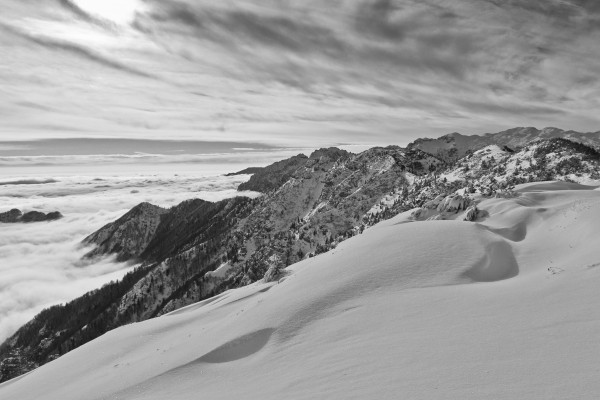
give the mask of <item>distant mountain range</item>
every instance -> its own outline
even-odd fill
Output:
[[[584,133],[573,131],[567,131],[556,128],[550,127],[539,130],[533,127],[519,127],[496,133],[488,133],[481,135],[474,135],[468,136],[457,133],[448,134],[436,139],[428,139],[430,138],[419,139],[409,145],[408,148],[416,148],[435,155],[446,160],[455,160],[463,157],[470,151],[474,151],[489,145],[494,144],[501,146],[506,146],[512,149],[518,149],[536,141],[557,138],[561,138],[584,144],[595,149],[600,150],[600,131],[594,132]]]
[[[320,149],[309,156],[300,155],[251,171],[255,174],[238,188],[264,193],[257,199],[238,197],[214,203],[198,199],[188,200],[168,210],[143,202],[117,220],[85,238],[84,243],[97,246],[86,256],[92,258],[115,253],[120,261],[130,260],[143,263],[122,280],[105,286],[64,305],[55,306],[43,311],[0,346],[0,380],[10,379],[58,357],[119,326],[155,317],[234,288],[262,279],[274,280],[286,266],[335,248],[341,242],[360,233],[380,221],[411,209],[414,220],[445,219],[460,212],[463,219],[473,221],[481,217],[476,205],[482,198],[494,196],[511,196],[514,185],[527,182],[559,180],[587,183],[600,179],[600,133],[580,133],[555,129],[517,128],[504,132],[479,136],[447,135],[437,139],[419,139],[405,148],[394,146],[373,148],[356,155],[336,148]]]

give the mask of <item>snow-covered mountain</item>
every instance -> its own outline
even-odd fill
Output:
[[[540,130],[533,127],[519,127],[496,133],[488,133],[481,135],[463,135],[459,133],[452,133],[436,139],[428,139],[430,138],[419,139],[409,145],[408,148],[416,148],[437,156],[445,160],[454,160],[462,158],[470,152],[475,151],[484,147],[495,144],[502,148],[506,147],[513,150],[517,150],[536,141],[558,138],[567,139],[600,150],[600,131],[584,133],[573,131],[566,131],[558,128],[548,127]]]
[[[455,162],[445,161],[413,146],[407,149],[394,146],[371,149],[356,155],[333,148],[319,150],[308,157],[300,155],[257,171],[242,189],[262,191],[264,195],[258,199],[238,198],[215,203],[191,199],[167,211],[145,203],[88,237],[85,241],[99,245],[93,254],[117,253],[121,259],[143,260],[145,264],[124,278],[63,306],[56,306],[44,311],[5,342],[0,348],[2,379],[11,378],[56,358],[119,326],[156,317],[261,280],[276,282],[289,271],[288,266],[324,253],[335,251],[346,239],[358,236],[379,222],[401,214],[404,221],[449,220],[483,223],[491,217],[491,209],[485,205],[494,198],[517,199],[521,194],[514,186],[529,182],[556,180],[589,185],[600,178],[600,154],[594,148],[564,139],[532,141],[517,150],[506,146],[490,145],[469,151],[466,156]],[[491,272],[493,278],[485,278],[487,272],[472,272],[468,277],[478,280],[495,280],[499,273]],[[402,239],[398,247],[404,251],[420,244]],[[520,228],[504,236],[511,240],[522,236]],[[444,246],[445,237],[435,236],[433,247]],[[464,222],[457,222],[447,226],[458,227]],[[500,257],[507,252],[501,244]],[[423,274],[436,275],[437,269]],[[507,275],[515,275],[511,266]]]
[[[515,187],[511,198],[476,198],[482,216],[475,222],[465,222],[465,210],[449,213],[453,220],[413,222],[413,210],[402,213],[340,244],[334,250],[289,266],[276,281],[266,283],[261,281],[223,293],[158,318],[118,328],[19,379],[0,384],[0,398],[24,400],[43,399],[171,399],[210,398],[311,399],[323,397],[337,399],[396,398],[427,399],[562,399],[566,398],[595,399],[598,392],[596,338],[600,325],[600,259],[597,251],[600,211],[600,190],[574,183],[529,183]]]

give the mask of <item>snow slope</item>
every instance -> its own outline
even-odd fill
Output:
[[[587,185],[547,183],[517,186],[517,198],[486,199],[477,206],[489,215],[479,222],[447,221],[409,222],[410,212],[404,213],[340,244],[335,250],[293,265],[278,283],[254,283],[157,318],[115,330],[22,377],[0,385],[0,399],[229,399],[234,398],[257,399],[385,399],[519,399],[596,399],[600,389],[597,334],[600,330],[600,223],[600,191]]]

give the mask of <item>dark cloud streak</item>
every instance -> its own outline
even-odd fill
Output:
[[[69,11],[81,19],[85,21],[102,27],[108,29],[114,30],[116,28],[114,24],[109,21],[99,18],[90,14],[86,12],[71,0],[57,0],[60,5],[65,9]]]
[[[23,32],[11,26],[0,23],[0,29],[17,36],[30,42],[46,48],[64,51],[106,67],[142,77],[151,79],[162,80],[156,75],[140,70],[99,54],[88,48],[82,47],[73,43],[58,40],[45,37],[37,36]]]
[[[174,2],[166,2],[150,15],[151,19],[155,22],[178,22],[192,29],[200,40],[210,39],[217,40],[229,45],[242,42],[253,47],[268,46],[299,53],[309,53],[314,52],[339,54],[347,49],[347,45],[330,30],[317,24],[285,16],[274,16],[264,15],[238,10],[232,10],[218,13],[210,10],[195,9],[186,4]],[[138,18],[134,25],[146,32],[152,30],[144,24],[143,19]]]

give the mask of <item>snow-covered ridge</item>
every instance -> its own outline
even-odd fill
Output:
[[[422,150],[446,160],[456,160],[461,158],[469,153],[490,145],[496,145],[502,148],[506,147],[513,150],[522,148],[530,144],[535,141],[555,139],[558,138],[567,139],[600,150],[600,131],[583,133],[574,131],[566,131],[561,129],[550,127],[539,129],[532,127],[519,127],[496,133],[489,133],[482,135],[464,135],[455,132],[435,139],[426,138],[417,140],[409,145],[408,147]]]

